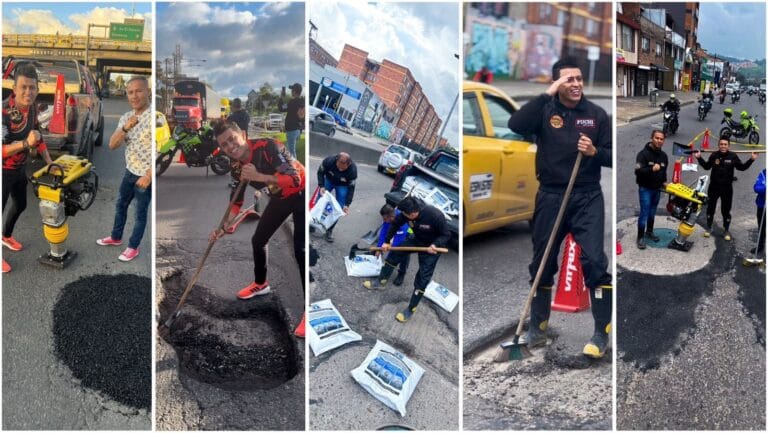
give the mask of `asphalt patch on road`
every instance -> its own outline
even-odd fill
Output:
[[[684,341],[679,341],[679,337],[685,333],[692,334],[696,328],[695,319],[695,312],[702,296],[712,294],[713,284],[717,276],[734,267],[734,248],[732,244],[725,244],[723,240],[717,239],[716,249],[710,262],[702,270],[691,273],[685,273],[685,253],[681,253],[681,275],[665,276],[653,275],[620,269],[617,276],[618,295],[616,316],[619,323],[617,334],[617,346],[622,359],[632,363],[642,371],[658,368],[660,364],[660,358],[667,353],[679,354]]]
[[[753,323],[759,344],[765,347],[766,343],[766,323],[765,325],[766,313],[765,272],[760,271],[759,267],[749,267],[738,265],[734,279],[738,286],[739,294],[739,300]],[[739,258],[739,263],[744,259]]]
[[[250,391],[277,387],[297,375],[301,364],[296,344],[291,337],[288,318],[277,296],[267,295],[244,301],[233,298],[230,302],[213,295],[205,286],[195,285],[181,314],[174,322],[169,334],[163,337],[175,350],[179,359],[180,373],[199,381],[230,391]],[[159,307],[160,315],[163,320],[172,312],[187,282],[181,273],[176,273],[161,282],[165,296]]]
[[[63,287],[53,310],[53,332],[56,357],[68,367],[83,386],[100,392],[118,402],[136,408],[149,410],[151,405],[151,326],[152,321],[151,288],[151,279],[131,274],[97,275],[82,278]]]
[[[613,358],[609,347],[602,359],[592,359],[582,354],[574,353],[573,348],[561,343],[552,343],[547,349],[544,355],[544,359],[556,367],[564,369],[575,370],[586,369],[594,366],[597,367],[603,363],[611,363]]]

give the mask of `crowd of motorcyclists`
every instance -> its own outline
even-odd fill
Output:
[[[748,143],[755,144],[759,143],[759,129],[756,121],[757,115],[752,116],[745,110],[740,111],[738,119],[734,118],[733,108],[725,108],[721,125],[720,136],[724,134],[736,138],[747,138]],[[675,94],[671,93],[668,100],[659,105],[663,113],[663,132],[667,135],[675,134],[679,126],[680,101],[676,98]],[[715,99],[715,93],[719,96],[720,105],[724,103],[727,94],[725,86],[716,90],[710,89],[705,93],[703,93],[698,101],[698,120],[703,121],[711,110]],[[749,96],[757,94],[760,103],[765,104],[765,90],[750,87],[746,92]],[[742,89],[732,88],[731,103],[736,104],[740,99]]]

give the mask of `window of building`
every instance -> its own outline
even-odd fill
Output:
[[[596,29],[597,27],[596,22],[590,19],[586,19],[586,27],[587,35],[590,36],[594,36],[596,33]]]
[[[583,17],[577,15],[572,18],[572,24],[574,29],[579,30],[583,30],[584,28],[584,21],[585,21]]]
[[[539,11],[539,18],[540,20],[544,20],[550,17],[552,10],[551,6],[548,4],[540,4]]]
[[[656,46],[656,56],[661,57],[662,55],[662,46],[657,41]]]
[[[622,45],[621,48],[628,51],[633,52],[635,51],[634,43],[633,30],[629,27],[621,23],[621,41]]]
[[[559,26],[563,26],[565,25],[566,13],[565,11],[559,11],[557,17],[557,25]]]
[[[644,36],[642,38],[642,43],[641,47],[643,52],[650,52],[650,39]]]

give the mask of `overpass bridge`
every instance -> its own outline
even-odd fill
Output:
[[[119,41],[91,36],[88,46],[88,67],[99,78],[100,84],[107,82],[111,73],[139,74],[148,75],[152,74],[152,41]],[[26,57],[57,57],[76,60],[81,63],[85,63],[87,37],[83,35],[18,34],[2,34],[2,41],[3,56]]]

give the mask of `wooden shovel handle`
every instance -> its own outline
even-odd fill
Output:
[[[418,252],[427,252],[429,249],[429,247],[390,247],[390,251],[397,251]],[[447,253],[450,251],[446,248],[440,247],[436,247],[435,250],[440,253]],[[383,251],[382,247],[369,247],[369,251]]]

